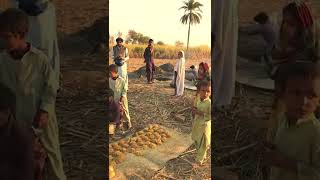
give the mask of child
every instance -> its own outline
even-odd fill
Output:
[[[185,62],[184,53],[183,51],[179,51],[178,54],[178,59],[174,68],[174,82],[175,92],[173,96],[178,97],[183,95],[184,91],[185,72]]]
[[[146,64],[146,73],[148,84],[150,84],[154,83],[155,64],[154,63],[154,52],[153,43],[153,39],[149,39],[148,46],[145,50],[144,53],[144,61]]]
[[[120,108],[119,103],[114,101],[114,94],[112,90],[110,89],[108,89],[107,92],[108,103],[107,110],[107,119],[109,123],[109,135],[112,137],[114,129],[119,129],[120,123],[121,123],[120,121],[122,117],[122,113],[120,112]],[[117,127],[114,127],[115,126]]]
[[[6,87],[2,84],[0,84],[0,145],[1,149],[0,151],[1,155],[0,168],[0,180],[34,180],[34,172],[32,146],[31,131],[27,131],[30,129],[15,121],[14,117],[15,105],[15,95],[10,89]]]
[[[197,76],[197,72],[195,66],[193,65],[191,65],[190,68],[193,75],[192,81],[193,80],[194,81],[195,80]]]
[[[320,179],[320,123],[313,114],[319,104],[320,96],[320,68],[319,64],[308,63],[304,62],[297,62],[281,67],[279,70],[279,74],[281,78],[279,81],[280,97],[282,99],[285,106],[285,111],[277,122],[276,126],[273,127],[271,142],[274,144],[268,145],[270,147],[264,155],[264,160],[267,165],[271,166],[271,180],[292,180],[290,179],[303,180]]]
[[[312,29],[313,23],[313,19],[308,8],[306,7],[304,3],[301,4],[291,3],[283,8],[282,15],[283,16],[280,31],[280,49],[277,49],[275,53],[275,58],[280,59],[274,64],[286,63],[290,60],[291,61],[305,61],[312,62],[316,61],[315,47],[315,43],[314,36]]]
[[[208,64],[204,62],[201,62],[199,65],[197,80],[196,79],[195,85],[197,88],[197,94],[195,95],[198,95],[199,89],[199,87],[197,87],[199,82],[204,81],[202,80],[210,81],[209,68]]]
[[[315,48],[315,44],[313,38],[312,28],[313,20],[307,7],[303,3],[299,4],[291,3],[284,7],[282,12],[283,16],[280,34],[280,44],[281,46],[277,53],[278,58],[282,58],[282,61],[277,61],[271,73],[272,78],[275,79],[275,96],[272,113],[270,119],[271,126],[276,123],[274,122],[281,113],[283,113],[284,107],[283,103],[279,100],[278,95],[278,80],[277,69],[281,66],[290,63],[299,61],[308,62],[316,62]],[[303,17],[299,15],[302,13],[306,13],[308,16]]]
[[[63,169],[63,165],[60,151],[58,127],[55,111],[55,104],[57,89],[55,77],[47,58],[41,51],[35,48],[30,44],[26,42],[26,35],[28,31],[28,16],[23,12],[16,9],[9,9],[0,14],[0,36],[5,41],[6,51],[0,54],[0,82],[2,83],[14,91],[17,95],[15,113],[16,121],[23,121],[29,127],[33,126],[37,136],[38,136],[48,156],[48,173],[46,174],[50,179],[65,180],[66,178]]]
[[[276,39],[276,33],[271,22],[270,23],[269,17],[265,12],[261,12],[254,17],[254,21],[258,24],[254,24],[244,28],[240,28],[240,31],[246,33],[250,35],[254,35],[258,34],[262,35],[262,36],[266,43],[266,49],[264,55],[264,60],[268,63],[266,64],[270,64],[272,59],[272,55],[271,54],[273,49],[275,45]]]
[[[114,100],[115,102],[119,102],[121,108],[124,114],[125,125],[127,126],[126,129],[128,130],[132,127],[130,119],[128,106],[127,95],[127,88],[126,83],[124,79],[118,75],[118,70],[116,65],[114,64],[113,64],[109,66],[109,88],[112,89],[112,90],[114,94]]]
[[[211,92],[211,83],[208,81],[201,81],[199,84],[200,91],[196,101],[195,101],[193,109],[192,109],[194,117],[194,120],[192,128],[192,140],[194,140],[197,152],[196,158],[196,162],[202,164],[206,156],[207,151],[210,147],[211,137],[211,102],[210,98]],[[193,165],[197,166],[196,164]]]

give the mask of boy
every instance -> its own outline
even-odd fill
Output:
[[[34,173],[32,146],[31,131],[28,131],[28,128],[17,123],[14,118],[15,104],[15,95],[11,90],[0,83],[0,148],[1,146],[0,152],[1,156],[0,167],[0,180],[34,180]]]
[[[114,100],[115,102],[119,102],[122,112],[123,110],[124,115],[125,125],[127,127],[124,127],[128,130],[132,127],[130,119],[128,106],[127,95],[127,88],[126,83],[124,79],[118,75],[118,69],[116,65],[114,64],[113,64],[109,66],[109,88],[112,89],[112,90],[114,94]]]
[[[194,120],[192,130],[192,140],[194,140],[197,152],[196,158],[196,162],[202,165],[203,162],[206,157],[207,150],[210,148],[211,138],[211,102],[210,98],[211,92],[211,83],[208,81],[201,81],[199,84],[200,92],[199,90],[199,95],[196,100],[192,109]],[[194,164],[195,167],[198,164]]]
[[[319,104],[320,96],[320,68],[319,64],[316,64],[304,62],[297,62],[280,67],[279,72],[279,95],[285,107],[285,113],[282,113],[272,131],[271,141],[272,143],[264,155],[264,162],[271,167],[271,180],[313,180],[320,179],[320,123],[315,117],[314,112]]]
[[[144,53],[144,61],[146,64],[146,73],[148,84],[150,84],[154,83],[154,76],[155,70],[154,57],[153,40],[154,39],[149,39],[148,46],[145,50]]]
[[[111,137],[114,133],[114,125],[116,126],[116,130],[118,130],[121,122],[120,121],[122,117],[122,113],[120,111],[120,107],[118,102],[114,101],[114,94],[112,90],[110,89],[108,89],[107,92],[108,103],[107,110],[107,119],[109,123],[109,135],[111,135]]]
[[[35,48],[29,43],[26,42],[26,35],[28,31],[28,16],[23,12],[16,9],[8,9],[0,15],[0,36],[5,42],[6,50],[0,54],[0,82],[12,89],[17,96],[16,103],[15,116],[17,121],[23,121],[29,127],[33,126],[37,136],[38,136],[48,156],[48,172],[47,176],[51,179],[62,180],[66,179],[63,169],[63,165],[60,151],[58,127],[55,111],[55,104],[57,89],[55,77],[47,58],[42,52]]]

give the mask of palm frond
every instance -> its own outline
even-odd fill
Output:
[[[189,19],[189,15],[187,14],[186,14],[182,16],[180,20],[182,24],[187,24]]]

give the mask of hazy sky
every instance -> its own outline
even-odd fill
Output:
[[[154,39],[155,42],[162,41],[167,44],[174,44],[176,40],[182,41],[186,45],[187,41],[188,25],[183,25],[180,23],[180,19],[184,12],[183,10],[178,10],[183,4],[183,0],[109,0],[109,28],[110,35],[116,36],[118,31],[122,32],[123,36],[127,35],[129,29],[132,29]],[[206,45],[210,46],[211,42],[211,0],[196,0],[203,4],[202,11],[203,11],[201,23],[191,27],[190,40],[190,46]]]

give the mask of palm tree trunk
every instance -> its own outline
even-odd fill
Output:
[[[190,24],[191,26],[190,20],[191,22],[191,17],[189,17],[189,23],[188,32],[187,45],[187,49],[186,56],[188,56],[189,40],[190,34]]]

